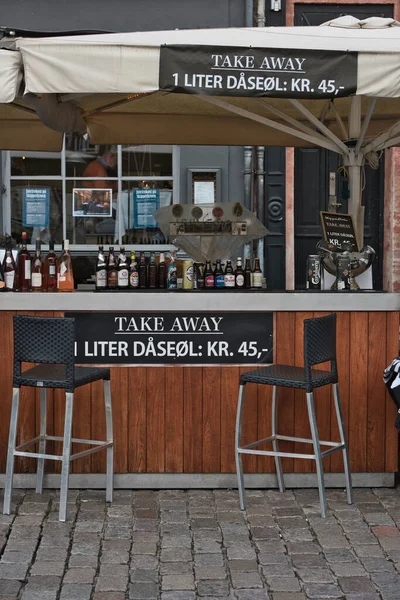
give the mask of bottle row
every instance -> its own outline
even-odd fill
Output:
[[[2,265],[0,263],[0,291],[40,292],[47,291],[74,291],[74,281],[71,256],[69,249],[69,241],[65,239],[63,250],[59,260],[54,251],[54,241],[50,240],[48,253],[43,260],[41,250],[41,239],[36,239],[36,249],[33,257],[27,249],[27,234],[23,231],[21,245],[15,261],[13,254],[11,238],[7,235],[5,254]]]
[[[169,262],[167,266],[164,253],[160,253],[158,265],[154,252],[150,252],[150,258],[146,259],[145,253],[141,252],[138,260],[134,251],[130,252],[130,259],[126,254],[124,245],[120,247],[120,251],[117,258],[111,245],[107,258],[102,245],[99,248],[96,266],[96,290],[100,291],[104,290],[151,289],[177,289],[178,285],[175,253],[171,252]],[[188,260],[183,262],[183,271],[182,276],[184,289],[190,289],[235,288],[239,289],[262,288],[263,281],[260,260],[256,258],[253,270],[250,258],[246,258],[245,268],[242,264],[242,258],[238,257],[235,270],[233,269],[232,262],[228,259],[224,270],[220,259],[217,259],[213,270],[210,261],[206,261],[206,265]]]

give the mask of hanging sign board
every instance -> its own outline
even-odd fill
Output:
[[[23,227],[38,227],[49,228],[50,199],[50,188],[30,188],[24,188],[23,193]]]
[[[159,89],[172,92],[203,95],[226,96],[304,98],[333,98],[355,94],[357,87],[357,53],[321,50],[249,48],[241,47],[171,45],[160,47],[160,58]]]
[[[273,313],[209,312],[196,313],[172,312],[132,312],[128,313],[104,312],[79,312],[77,313],[65,313],[65,317],[73,317],[76,322],[76,333],[75,352],[77,364],[203,364],[263,364],[272,362],[273,334]]]
[[[341,246],[345,243],[349,243],[353,245],[353,251],[359,252],[352,215],[348,214],[333,213],[321,211],[320,214],[325,241],[335,246]]]
[[[134,209],[134,222],[133,227],[138,228],[157,228],[157,223],[153,216],[154,212],[160,208],[160,189],[144,188],[146,189],[136,189],[133,191]]]

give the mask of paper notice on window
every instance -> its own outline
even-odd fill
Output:
[[[215,181],[194,181],[194,204],[205,204],[214,203],[215,199]]]

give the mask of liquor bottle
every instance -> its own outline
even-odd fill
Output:
[[[215,281],[215,277],[211,267],[211,263],[210,261],[206,261],[206,265],[204,273],[205,288],[210,289],[210,288],[214,288]]]
[[[103,245],[99,245],[98,254],[96,266],[96,290],[105,290],[107,287],[107,265]]]
[[[171,252],[170,257],[170,262],[168,266],[167,273],[167,288],[170,289],[177,289],[177,272],[175,260],[175,256],[174,252]]]
[[[139,266],[138,270],[139,274],[139,288],[144,289],[148,288],[147,287],[147,269],[146,260],[144,252],[141,252],[140,255]]]
[[[255,266],[253,272],[253,287],[258,289],[262,288],[262,272],[260,266],[260,260],[259,258],[255,258]]]
[[[247,257],[245,261],[245,262],[244,285],[245,289],[250,289],[252,286],[252,276],[251,261],[249,257]]]
[[[3,262],[3,269],[5,285],[7,291],[16,291],[17,283],[16,271],[17,271],[15,262],[12,251],[12,242],[10,236],[6,236],[6,250]]]
[[[227,260],[227,264],[225,269],[224,282],[225,287],[230,288],[234,288],[235,286],[235,276],[234,274],[232,265],[230,260]]]
[[[160,253],[160,258],[158,268],[158,287],[162,289],[166,288],[166,278],[167,268],[166,266],[164,253]]]
[[[118,285],[118,276],[116,260],[114,252],[114,247],[110,246],[109,250],[109,254],[107,268],[107,283],[108,289],[117,289]]]
[[[54,251],[54,240],[49,240],[49,251],[45,259],[44,264],[44,289],[47,291],[57,291],[57,281],[58,263],[58,259]]]
[[[235,272],[235,287],[238,288],[243,289],[244,287],[244,272],[242,264],[242,258],[238,256],[237,260],[237,264]]]
[[[31,286],[32,291],[43,291],[44,267],[42,258],[41,253],[41,242],[40,238],[36,238],[36,247],[35,254],[32,261]]]
[[[31,287],[31,256],[27,248],[27,233],[22,231],[22,246],[18,256],[17,265],[18,263],[18,290],[22,292],[26,292],[30,291]]]
[[[5,292],[6,290],[5,282],[1,262],[0,263],[0,292]]]
[[[154,290],[157,286],[157,266],[155,260],[155,256],[154,252],[151,252],[150,259],[150,263],[148,271],[149,288]]]
[[[64,242],[64,247],[60,259],[59,264],[58,283],[58,287],[59,291],[70,292],[74,292],[74,280],[72,264],[72,260],[69,248],[69,241],[67,238]]]
[[[126,290],[129,284],[129,276],[128,265],[124,246],[121,246],[118,261],[117,274],[118,288]]]
[[[221,264],[221,260],[217,258],[216,263],[216,267],[214,272],[215,280],[215,287],[218,288],[223,288],[225,284],[225,280],[224,275]]]
[[[197,273],[197,289],[202,289],[205,287],[204,270],[204,263],[196,263],[198,272]]]
[[[139,275],[137,265],[136,256],[134,251],[131,251],[130,260],[129,281],[129,287],[132,288],[138,288],[139,286]]]

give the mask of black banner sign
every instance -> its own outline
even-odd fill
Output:
[[[76,321],[76,345],[75,352],[77,364],[245,364],[272,363],[273,331],[272,312],[252,313],[235,312],[201,313],[168,312],[152,313],[133,312],[127,313],[105,312],[79,312],[77,313],[65,313],[66,317],[73,317]]]
[[[358,251],[358,245],[353,222],[352,215],[348,214],[333,213],[321,211],[320,213],[324,235],[324,239],[330,244],[337,246],[342,246],[343,243],[349,243],[353,245],[353,251]]]
[[[172,92],[203,95],[226,96],[240,96],[302,98],[331,98],[355,94],[357,86],[357,52],[349,52],[284,49],[276,49],[210,46],[195,46],[173,45],[160,47],[160,58],[159,89]]]

